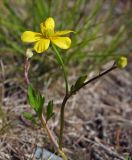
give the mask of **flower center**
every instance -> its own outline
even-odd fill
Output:
[[[43,34],[45,38],[49,38],[53,36],[54,34],[54,30],[52,29],[46,29],[45,33]]]

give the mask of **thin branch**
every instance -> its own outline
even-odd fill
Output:
[[[75,90],[74,93],[73,92],[71,93],[70,93],[69,97],[73,95],[74,94],[75,94],[75,92],[76,92],[88,84],[100,78],[113,70],[117,68],[117,66],[113,65],[112,67],[107,70],[104,71],[98,75],[94,77],[82,84],[79,88]]]
[[[64,116],[65,106],[69,98],[82,88],[92,82],[100,78],[106,74],[117,68],[118,67],[114,64],[112,67],[107,70],[103,71],[103,72],[87,81],[81,85],[78,89],[74,90],[74,92],[69,92],[71,93],[66,94],[64,98],[61,106],[60,121],[60,127],[59,142],[59,148],[62,149],[62,142],[63,138],[64,124]]]

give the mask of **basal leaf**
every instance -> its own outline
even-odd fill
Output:
[[[32,86],[30,84],[28,87],[28,101],[32,108],[34,109],[38,116],[40,116],[42,112],[44,103],[45,102],[45,98],[40,94],[40,92],[34,90]]]

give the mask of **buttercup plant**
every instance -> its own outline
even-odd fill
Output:
[[[25,80],[28,86],[28,99],[29,103],[31,106],[35,111],[37,115],[40,120],[43,127],[47,132],[49,138],[56,150],[64,160],[69,160],[64,152],[62,143],[63,143],[64,120],[65,107],[67,100],[83,87],[96,80],[106,74],[117,68],[124,68],[127,64],[127,58],[125,57],[121,57],[117,60],[115,62],[110,68],[100,73],[94,77],[88,80],[87,79],[87,75],[82,76],[78,78],[74,84],[69,88],[68,80],[66,70],[61,55],[55,46],[55,45],[62,49],[66,49],[70,48],[71,44],[71,39],[68,37],[64,37],[62,36],[75,31],[68,30],[62,31],[57,31],[57,33],[54,29],[55,27],[55,23],[53,18],[50,17],[40,24],[41,33],[39,33],[31,31],[26,31],[22,34],[21,39],[23,42],[30,43],[34,43],[34,47],[31,49],[27,49],[26,55],[25,68]],[[52,45],[52,48],[55,53],[58,64],[62,69],[64,77],[65,83],[65,95],[62,102],[60,112],[60,130],[59,135],[57,140],[56,137],[52,131],[51,131],[49,126],[48,124],[48,120],[52,118],[53,114],[53,101],[49,101],[48,105],[46,107],[46,112],[44,112],[44,107],[45,97],[41,95],[41,93],[35,90],[32,86],[29,80],[28,75],[30,64],[29,57],[30,59],[33,55],[32,51],[35,50],[37,54],[38,53],[42,53],[48,49],[51,41]],[[24,115],[27,119],[32,120],[33,120],[33,116],[29,113],[25,113]]]

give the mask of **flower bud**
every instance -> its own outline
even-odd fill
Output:
[[[127,58],[123,56],[119,58],[117,62],[117,64],[118,68],[122,69],[126,67],[127,65]]]
[[[33,55],[33,49],[32,48],[28,48],[26,52],[26,56],[27,58],[31,58]]]

